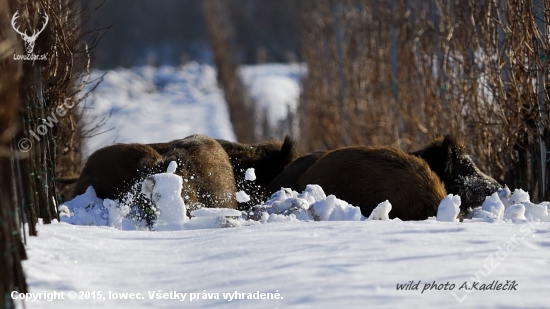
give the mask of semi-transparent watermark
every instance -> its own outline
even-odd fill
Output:
[[[468,295],[477,290],[479,290],[483,287],[494,287],[494,281],[490,284],[483,283],[483,278],[489,277],[509,255],[513,251],[520,246],[520,242],[524,241],[525,237],[533,233],[535,227],[532,222],[528,221],[527,223],[522,225],[520,229],[521,235],[514,234],[500,246],[497,246],[496,250],[485,258],[482,267],[475,272],[473,277],[470,278],[471,282],[468,286],[466,282],[463,287],[458,293],[452,292],[453,297],[460,303],[464,302]],[[516,290],[517,286],[516,281],[506,282],[506,286],[510,286],[510,289]],[[504,287],[497,284],[496,287]]]
[[[279,290],[273,291],[253,291],[243,292],[239,291],[227,292],[212,292],[205,290],[201,292],[186,292],[157,290],[141,292],[118,292],[107,290],[90,290],[86,291],[59,291],[28,293],[21,293],[13,290],[10,295],[13,300],[22,300],[26,302],[71,300],[92,301],[125,300],[143,300],[191,302],[195,301],[204,302],[210,300],[221,300],[229,302],[240,300],[254,300],[261,301],[280,300],[284,299]]]
[[[45,118],[47,119],[42,119],[43,123],[39,125],[33,130],[29,130],[30,135],[38,142],[41,141],[41,137],[44,137],[59,121],[63,116],[67,115],[68,111],[74,107],[76,103],[73,100],[72,104],[70,99],[65,99],[64,104],[60,105]],[[21,138],[18,143],[18,149],[23,152],[29,152],[32,148],[32,140],[29,138]]]
[[[38,30],[34,29],[31,35],[27,35],[27,29],[21,31],[17,25],[17,20],[20,16],[18,11],[16,11],[11,20],[11,24],[14,30],[19,34],[20,34],[25,43],[25,49],[28,54],[22,55],[14,54],[14,60],[25,60],[29,61],[44,60],[48,60],[45,54],[41,55],[37,55],[33,54],[36,39],[37,39],[39,34],[43,32],[47,25],[49,20],[48,16],[45,12],[40,14],[44,19],[41,29]]]

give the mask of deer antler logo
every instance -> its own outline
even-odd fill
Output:
[[[26,35],[26,29],[25,32],[21,32],[15,23],[17,18],[19,18],[19,14],[17,10],[16,12],[13,16],[11,23],[13,28],[16,32],[20,34],[25,42],[25,48],[28,54],[31,54],[33,51],[35,43],[35,41],[40,33],[44,30],[47,24],[49,19],[47,15],[44,13],[45,17],[45,21],[42,27],[37,33],[36,29],[31,36]]]

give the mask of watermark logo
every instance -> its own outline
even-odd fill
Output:
[[[42,139],[40,136],[44,136],[48,133],[49,129],[51,129],[58,123],[60,118],[64,117],[68,112],[71,109],[75,106],[75,101],[71,102],[70,103],[71,99],[67,98],[62,105],[60,105],[45,118],[47,119],[42,119],[43,123],[37,126],[34,131],[29,129],[29,131],[33,138],[38,142]],[[18,143],[18,147],[21,152],[27,152],[31,150],[32,146],[32,140],[28,138],[21,138]]]
[[[17,33],[21,35],[25,43],[25,47],[27,54],[25,55],[18,55],[14,54],[14,60],[46,60],[46,55],[37,55],[33,54],[34,46],[35,46],[35,42],[38,36],[45,28],[49,20],[49,16],[45,13],[43,14],[45,19],[41,29],[37,31],[38,30],[33,31],[32,35],[27,35],[27,30],[21,32],[16,24],[16,20],[20,17],[18,11],[16,11],[12,19],[11,24],[13,28]]]
[[[536,228],[530,220],[519,229],[523,234],[519,237],[515,234],[510,237],[510,239],[500,246],[497,246],[497,250],[486,257],[484,261],[483,268],[479,268],[474,274],[476,276],[469,279],[473,282],[468,286],[468,282],[464,282],[458,290],[458,294],[453,291],[451,294],[461,304],[473,291],[488,290],[517,290],[518,285],[515,280],[507,280],[504,285],[497,280],[493,280],[491,284],[483,283],[483,278],[487,278],[501,264],[500,262],[505,260],[509,255],[513,251],[520,246],[521,243],[526,237],[534,232]]]

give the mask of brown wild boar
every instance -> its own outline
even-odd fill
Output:
[[[175,173],[183,178],[182,196],[188,209],[192,210],[203,207],[214,208],[236,208],[236,202],[235,198],[236,188],[233,168],[230,162],[228,155],[217,141],[205,135],[193,135],[182,139],[170,142],[170,147],[166,149],[160,169],[165,171],[171,161],[175,161],[179,164]]]
[[[503,186],[494,179],[480,171],[466,151],[463,143],[458,139],[449,135],[440,136],[431,141],[426,147],[411,154],[419,157],[426,161],[432,170],[437,174],[444,184],[447,192],[461,196],[461,214],[465,216],[469,208],[474,208],[482,205],[486,196],[489,196]]]
[[[299,157],[295,160],[290,163],[280,174],[271,181],[267,187],[268,194],[272,194],[282,188],[289,188],[293,190],[298,191],[298,180],[301,175],[320,158],[328,151],[316,151],[304,155]]]
[[[387,199],[392,205],[392,209],[389,214],[390,218],[399,218],[403,220],[423,220],[436,215],[439,204],[446,195],[445,187],[436,174],[431,170],[426,162],[419,158],[391,147],[370,147],[357,146],[353,147],[345,147],[327,152],[301,176],[298,182],[299,191],[304,190],[307,184],[317,184],[321,186],[327,195],[332,194],[355,206],[360,206],[363,216],[369,216],[376,206]]]
[[[184,179],[182,195],[189,209],[201,207],[213,207],[236,208],[235,194],[236,189],[232,166],[224,149],[213,139],[205,135],[193,135],[186,138],[170,142],[162,155],[149,145],[137,144],[118,144],[102,148],[93,153],[88,159],[76,183],[75,190],[75,196],[84,193],[89,186],[93,186],[99,198],[122,199],[127,193],[131,193],[139,199],[140,184],[148,175],[165,172],[171,160],[179,163],[176,173]]]
[[[274,140],[256,144],[245,144],[221,140],[217,140],[227,153],[229,157],[234,170],[235,180],[238,191],[243,190],[250,196],[251,200],[246,203],[239,203],[239,209],[246,210],[255,205],[262,204],[268,197],[267,186],[289,163],[293,161],[296,156],[295,147],[295,143],[289,136],[285,136],[284,142]],[[245,180],[245,173],[248,168],[254,168],[256,176],[256,180],[252,182]]]
[[[93,186],[99,198],[120,199],[124,193],[128,192],[136,182],[155,172],[155,167],[162,161],[162,156],[150,147],[140,144],[116,144],[99,149],[94,152],[88,159],[76,183],[74,191],[74,196],[79,195],[84,193],[89,186]]]

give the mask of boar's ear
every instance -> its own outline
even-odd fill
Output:
[[[460,163],[460,159],[464,154],[464,147],[462,143],[456,138],[450,135],[445,135],[442,144],[443,148],[446,149],[447,163],[446,170],[447,173],[452,174],[458,167]]]
[[[296,155],[296,144],[294,140],[288,135],[285,135],[285,137],[283,143],[281,147],[281,153],[283,156],[285,164],[284,163],[285,166],[292,162],[295,159]]]

